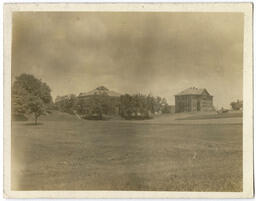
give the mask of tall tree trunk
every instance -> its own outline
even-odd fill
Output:
[[[36,114],[35,117],[35,125],[37,125],[38,116]]]

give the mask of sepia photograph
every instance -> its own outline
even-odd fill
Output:
[[[65,191],[127,192],[129,198],[129,192],[161,192],[212,193],[227,193],[231,197],[237,193],[237,197],[252,197],[252,142],[252,57],[250,48],[246,49],[245,45],[252,45],[251,25],[252,4],[235,5],[233,10],[218,10],[211,4],[205,6],[216,10],[204,12],[191,4],[186,4],[196,9],[179,10],[179,5],[174,6],[178,11],[165,9],[150,11],[155,5],[143,6],[133,10],[104,10],[104,4],[97,10],[87,5],[89,10],[68,10],[68,4],[64,6],[65,10],[48,9],[41,4],[31,4],[35,10],[17,4],[9,6],[8,15],[5,19],[6,26],[5,35],[5,84],[5,98],[10,122],[4,125],[10,130],[5,132],[5,175],[9,192],[24,192]],[[171,193],[164,196],[171,197]]]

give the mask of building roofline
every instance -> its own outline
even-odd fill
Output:
[[[191,95],[196,96],[201,96],[203,94],[177,94],[173,96],[193,96]],[[212,97],[214,96],[212,95],[207,95]]]
[[[207,96],[212,96],[207,90],[206,88],[201,88],[191,87],[189,88],[188,88],[174,95],[175,96],[181,96],[194,95],[199,96],[203,94],[205,92],[209,95]]]

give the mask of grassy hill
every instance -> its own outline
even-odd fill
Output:
[[[25,122],[12,122],[12,190],[124,190],[197,191],[242,191],[242,124],[202,124],[201,121],[216,122],[216,119],[200,120],[196,123],[191,120],[180,120],[176,122],[191,122],[180,125],[169,123],[171,118],[183,115],[162,115],[153,120],[137,121],[116,120],[102,121],[79,120],[73,115],[54,111],[50,114],[39,119],[40,125],[36,126]],[[150,121],[161,122],[164,124],[155,123]]]

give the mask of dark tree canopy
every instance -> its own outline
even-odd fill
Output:
[[[110,96],[106,94],[102,93],[85,97],[77,97],[74,95],[67,95],[62,97],[58,97],[58,100],[55,104],[59,110],[65,112],[73,114],[77,114],[87,119],[103,119],[105,115],[109,116],[116,115],[120,115],[126,119],[146,119],[153,118],[154,113],[155,114],[170,113],[170,107],[167,102],[165,98],[158,97],[154,97],[150,95],[137,94],[133,95],[126,94],[119,97]]]
[[[230,104],[233,110],[240,110],[243,106],[243,101],[238,100],[235,102],[231,102]]]
[[[125,118],[128,119],[145,119],[152,118],[152,114],[166,113],[170,113],[168,108],[169,106],[166,100],[166,99],[159,97],[154,97],[150,95],[137,94],[133,95],[125,94],[120,97],[120,115]]]
[[[51,91],[48,85],[40,80],[29,74],[21,74],[20,76],[16,77],[12,87],[12,110],[13,114],[33,114],[35,119],[35,124],[37,124],[37,120],[40,115],[44,114],[47,108],[52,102]]]
[[[40,80],[36,78],[32,75],[28,74],[21,74],[20,76],[16,77],[16,79],[13,85],[13,89],[19,88],[18,87],[18,86],[25,90],[28,94],[40,97],[45,104],[49,104],[52,103],[51,91],[48,85]]]
[[[116,111],[116,108],[119,107],[119,98],[111,97],[107,95],[103,94],[99,95],[95,95],[84,99],[85,98],[78,98],[78,99],[74,107],[77,113],[85,117],[85,118],[89,118],[93,117],[98,119],[102,119],[103,117],[103,115],[114,115]]]
[[[72,94],[68,96],[62,100],[56,102],[55,104],[58,110],[60,110],[60,111],[72,114],[74,114],[74,110],[75,111],[78,100],[76,96],[77,95]]]

